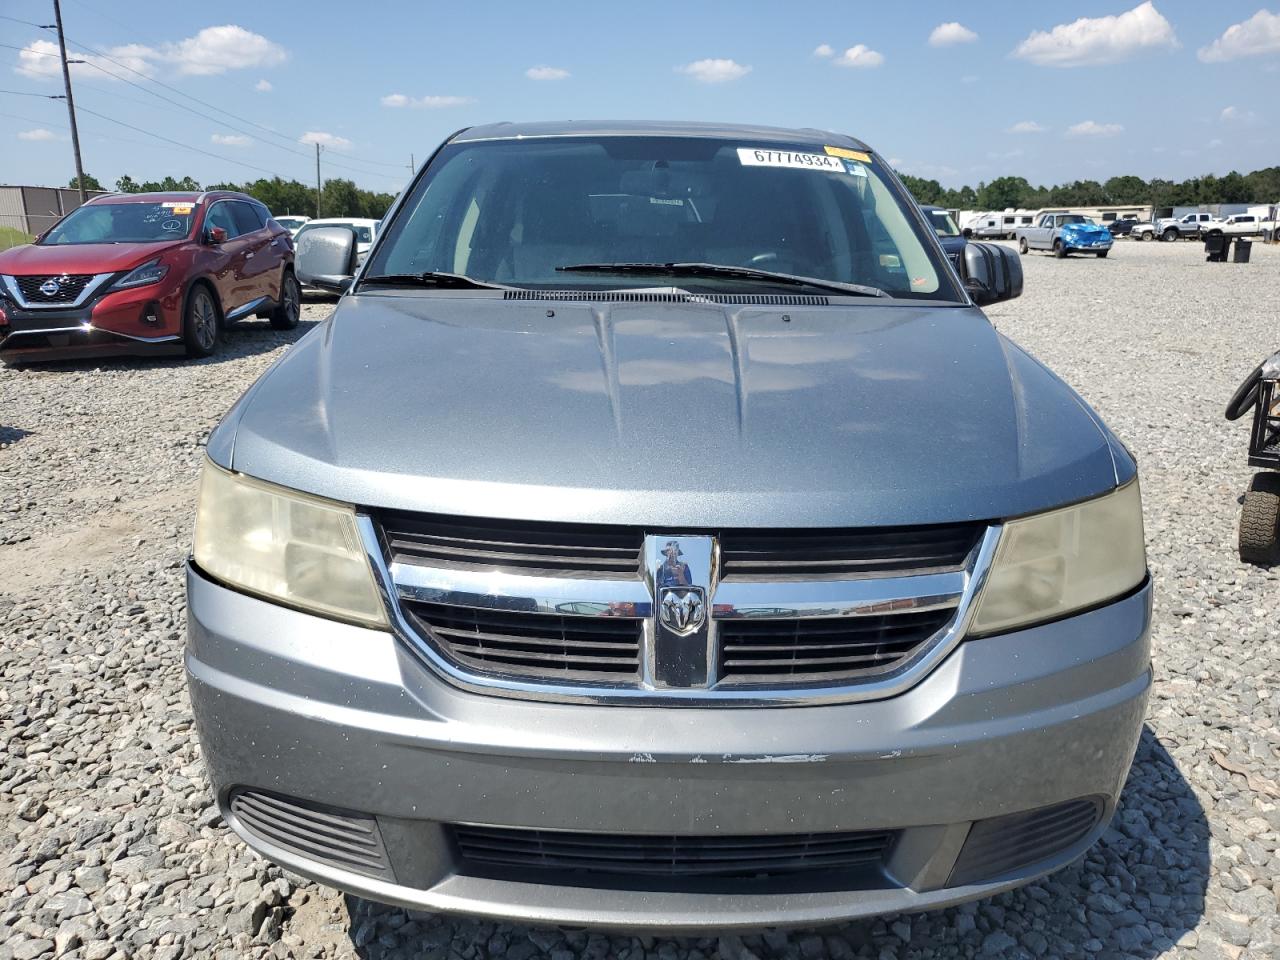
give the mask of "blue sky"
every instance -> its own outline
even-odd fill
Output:
[[[73,68],[85,168],[109,186],[125,172],[140,180],[188,174],[205,183],[275,175],[314,180],[313,139],[324,142],[325,176],[349,176],[363,187],[394,191],[405,183],[411,153],[420,161],[449,133],[469,124],[505,119],[638,118],[726,120],[836,129],[865,139],[904,171],[938,179],[949,187],[1016,173],[1038,184],[1127,173],[1175,178],[1280,164],[1275,90],[1280,80],[1280,4],[1122,1],[1065,4],[904,2],[796,4],[742,2],[540,3],[313,2],[196,3],[62,0],[68,38],[116,60]],[[62,102],[6,92],[0,98],[0,183],[65,183],[74,171]],[[0,90],[42,95],[62,92],[51,34],[15,21],[51,22],[50,0],[0,0],[0,36]],[[153,134],[225,159],[211,157],[153,138]],[[207,115],[203,118],[158,98],[156,93]]]

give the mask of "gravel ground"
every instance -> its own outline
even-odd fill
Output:
[[[1234,550],[1239,495],[1247,483],[1245,426],[1225,423],[1220,413],[1237,380],[1277,344],[1274,319],[1280,248],[1256,247],[1252,265],[1205,264],[1199,245],[1121,242],[1110,259],[1025,257],[1026,295],[989,311],[995,323],[1074,384],[1136,452],[1142,469],[1151,564],[1157,587],[1154,697],[1121,809],[1102,841],[1078,863],[1031,887],[948,911],[892,917],[830,929],[671,939],[532,929],[406,912],[350,898],[293,877],[254,856],[223,826],[208,796],[183,681],[183,563],[188,547],[195,479],[206,434],[245,387],[296,338],[255,323],[231,334],[229,346],[215,361],[119,361],[0,371],[0,842],[0,960],[39,958],[456,957],[658,960],[771,957],[1274,957],[1280,954],[1280,723],[1277,706],[1277,573],[1243,566]],[[304,329],[332,309],[320,302],[306,307]]]

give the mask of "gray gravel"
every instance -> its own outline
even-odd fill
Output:
[[[242,390],[295,338],[253,323],[231,334],[229,348],[213,361],[113,361],[0,372],[0,840],[0,960],[34,958],[458,957],[656,960],[771,957],[1139,957],[1270,958],[1280,955],[1280,725],[1277,688],[1279,573],[1243,566],[1233,551],[1239,495],[1247,483],[1245,426],[1223,422],[1220,411],[1237,381],[1275,342],[1280,248],[1256,247],[1252,265],[1205,265],[1199,245],[1120,243],[1108,260],[1026,257],[1027,293],[989,311],[995,323],[1072,382],[1134,449],[1142,466],[1151,565],[1157,583],[1155,696],[1120,812],[1101,843],[1070,868],[1022,890],[943,912],[892,917],[830,929],[673,939],[534,929],[407,912],[349,898],[292,876],[254,856],[223,826],[209,799],[182,678],[183,606],[181,572],[188,545],[195,478],[206,434]],[[319,320],[331,307],[311,303],[304,317]]]

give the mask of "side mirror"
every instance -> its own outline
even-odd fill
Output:
[[[340,294],[346,293],[357,269],[357,244],[355,230],[345,227],[318,227],[308,230],[301,231],[294,241],[296,246],[295,269],[302,285],[326,290]]]
[[[961,234],[964,238],[969,239],[973,238],[973,231],[971,227],[966,227],[962,229]]]
[[[219,245],[225,242],[228,238],[227,231],[223,228],[214,226],[207,229],[205,235],[205,242],[210,245]]]
[[[976,304],[984,306],[1012,299],[1021,295],[1023,286],[1023,273],[1019,255],[1015,250],[992,243],[971,243],[966,244],[964,255],[964,281],[966,289]]]

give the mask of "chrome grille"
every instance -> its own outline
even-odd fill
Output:
[[[93,279],[93,275],[37,275],[35,276],[19,276],[15,278],[23,299],[29,304],[36,305],[73,303],[77,300],[87,284]],[[50,295],[41,290],[42,285],[49,281],[54,281],[58,286],[58,290]]]
[[[960,641],[970,608],[998,542],[1000,526],[974,523],[890,528],[660,531],[638,527],[487,520],[388,512],[359,518],[371,561],[387,592],[393,625],[438,671],[464,689],[525,698],[603,702],[752,703],[831,702],[891,696],[916,683]]]
[[[797,619],[725,620],[718,625],[720,675],[725,682],[763,684],[814,681],[854,681],[893,671],[911,657],[954,617],[954,609],[854,617]]]
[[[832,872],[882,864],[896,834],[888,831],[741,836],[657,836],[593,833],[455,825],[451,831],[466,867],[484,867],[511,870],[555,871],[557,883],[563,883],[566,871],[618,877],[705,878],[757,879],[801,873]]]
[[[406,602],[403,606],[411,622],[425,634],[434,638],[442,651],[463,666],[526,676],[584,680],[635,681],[639,676],[641,623],[637,620],[582,616],[560,616],[513,611],[509,612],[425,603]]]

